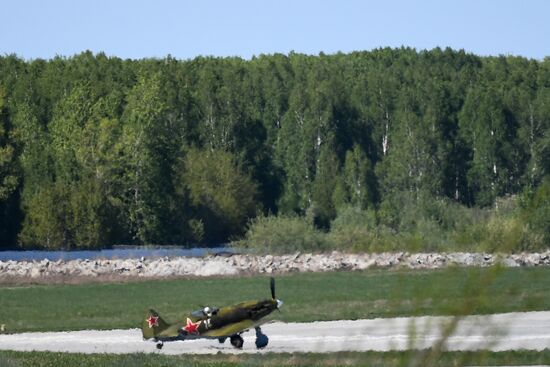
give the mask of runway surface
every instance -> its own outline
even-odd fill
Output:
[[[453,319],[446,317],[419,317],[417,318],[402,318],[302,323],[287,323],[275,322],[264,325],[261,330],[269,337],[269,345],[259,352],[319,352],[420,349],[432,346],[440,341],[442,332]],[[471,350],[486,349],[496,351],[524,349],[531,350],[542,350],[550,347],[550,312],[529,312],[525,313],[511,313],[486,316],[469,316],[462,319],[443,345],[446,350]],[[143,341],[139,328],[128,330],[89,330],[66,332],[27,333],[15,334],[0,334],[0,349],[24,351],[51,351],[93,353],[159,353],[153,341]],[[242,350],[234,349],[229,343],[219,344],[217,340],[194,340],[166,343],[160,353],[167,354],[177,354],[192,353],[196,354],[231,353],[259,353],[254,344],[255,335],[253,330],[243,335],[245,342]]]

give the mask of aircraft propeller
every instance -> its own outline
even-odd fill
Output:
[[[274,277],[271,277],[270,284],[272,299],[276,299],[275,292],[275,281]]]
[[[271,277],[270,283],[270,287],[271,291],[272,299],[277,301],[277,309],[279,310],[283,303],[284,302],[276,298],[275,291],[275,281],[274,277]]]

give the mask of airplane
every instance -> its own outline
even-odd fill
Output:
[[[203,338],[216,339],[223,344],[228,337],[232,346],[241,350],[244,342],[241,334],[254,327],[256,334],[255,346],[259,349],[266,347],[269,339],[261,330],[260,326],[266,322],[263,318],[281,307],[283,302],[275,297],[275,280],[271,276],[270,285],[272,298],[256,301],[248,301],[233,305],[220,308],[214,307],[206,307],[192,312],[186,316],[186,320],[168,324],[153,308],[148,310],[142,322],[142,334],[144,340],[153,339],[158,350],[162,349],[164,342]]]

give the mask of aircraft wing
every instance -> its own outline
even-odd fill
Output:
[[[201,336],[208,337],[217,338],[224,337],[228,337],[232,335],[237,334],[245,330],[251,329],[261,325],[267,322],[269,320],[252,320],[248,319],[250,320],[245,320],[227,325],[226,326],[203,333]]]
[[[202,332],[199,334],[186,336],[190,338],[202,338],[200,337],[213,338],[228,337],[246,330],[254,328],[268,322],[268,320],[254,320],[249,319],[238,322],[229,324],[223,327]],[[173,324],[155,336],[162,338],[171,338],[179,336],[181,330],[186,324],[180,322]]]

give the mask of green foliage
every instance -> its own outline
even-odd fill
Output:
[[[193,225],[193,233],[203,233],[205,240],[209,242],[220,241],[232,234],[240,234],[249,218],[254,217],[260,208],[257,198],[257,186],[250,176],[243,172],[231,153],[217,150],[203,150],[191,149],[187,152],[182,166],[179,186],[183,186],[188,193],[190,204],[198,216]],[[202,231],[198,221],[203,217],[205,222],[200,222],[205,227]]]
[[[338,214],[331,224],[331,230],[328,236],[328,239],[334,248],[351,251],[373,251],[380,242],[378,235],[377,220],[374,210],[364,210],[359,207],[353,206],[344,207],[339,210]]]
[[[23,205],[27,214],[20,237],[20,242],[24,247],[68,248],[102,248],[111,242],[112,220],[116,212],[110,204],[108,183],[111,178],[107,173],[109,165],[108,140],[116,138],[109,126],[112,121],[101,117],[106,111],[96,111],[104,108],[103,99],[97,99],[89,86],[79,86],[57,104],[50,127],[48,140],[29,108],[24,105],[18,117],[21,129],[31,129],[21,133],[23,149],[22,164],[27,184],[23,192]],[[105,127],[110,137],[106,138]],[[32,129],[37,131],[32,135]]]
[[[29,198],[25,201],[25,212],[27,213],[20,237],[21,244],[25,247],[32,247],[39,246],[48,249],[60,249],[68,247],[67,229],[68,225],[67,220],[68,210],[64,187],[53,184],[41,188]]]
[[[106,213],[108,208],[96,182],[84,182],[78,187],[70,187],[59,182],[42,188],[26,202],[27,207],[24,228],[20,235],[20,242],[25,247],[43,247],[49,249],[103,248],[110,240],[109,225],[108,221],[109,217]]]
[[[13,125],[9,114],[6,94],[0,78],[0,249],[4,246],[8,247],[12,245],[17,233],[19,225],[20,215],[17,209],[17,201],[19,197],[17,190],[21,182],[20,171],[20,167],[17,161],[16,140],[17,131]]]
[[[335,216],[336,210],[333,200],[333,194],[335,190],[336,178],[338,175],[338,161],[332,150],[326,148],[321,150],[317,166],[315,179],[313,183],[312,194],[312,204],[309,208],[308,213],[316,226],[320,228],[328,228],[330,221]]]
[[[67,227],[73,238],[71,245],[76,248],[104,248],[106,243],[111,241],[110,233],[109,216],[110,209],[108,205],[104,200],[105,198],[104,194],[96,181],[81,182],[81,186],[76,190],[70,192],[68,213],[70,222]]]
[[[338,209],[349,205],[364,209],[373,208],[377,201],[376,178],[371,162],[359,145],[355,144],[352,149],[348,150],[345,155],[345,160],[341,175],[336,176],[336,182],[332,197],[334,204]]]
[[[442,249],[446,243],[446,232],[441,225],[445,219],[443,215],[446,215],[445,204],[442,203],[438,205],[437,199],[432,200],[429,196],[421,194],[417,196],[407,191],[401,191],[387,196],[381,205],[379,213],[380,217],[380,223],[383,230],[380,231],[382,240],[388,250],[401,248],[410,251],[433,251]]]
[[[129,91],[123,116],[124,124],[122,136],[123,171],[123,194],[122,198],[128,217],[128,226],[133,239],[139,243],[150,243],[156,239],[165,240],[165,233],[164,229],[169,208],[167,204],[171,186],[170,176],[165,165],[168,161],[165,152],[169,139],[169,135],[178,132],[170,130],[169,122],[166,115],[166,104],[161,97],[161,82],[158,74],[151,75],[141,75],[136,85]]]
[[[274,353],[226,355],[222,353],[211,355],[192,355],[135,354],[83,354],[59,352],[32,352],[0,351],[0,365],[7,367],[62,367],[69,366],[94,367],[98,366],[107,367],[216,367],[261,366],[300,366],[304,367],[339,366],[364,366],[391,367],[408,366],[422,359],[423,355],[430,354],[430,350],[423,351],[355,352],[320,353]],[[442,352],[437,361],[434,361],[433,366],[451,366],[474,365],[484,366],[511,365],[546,365],[550,359],[550,350],[546,349],[542,351],[515,351],[493,352],[486,351],[464,352]]]
[[[548,248],[544,239],[547,232],[546,210],[543,203],[537,210],[524,208],[518,211],[517,205],[518,197],[512,197],[498,202],[498,209],[490,209],[468,208],[447,199],[435,199],[422,195],[417,198],[406,191],[388,197],[382,204],[379,210],[363,210],[357,207],[342,207],[336,218],[332,221],[330,231],[325,235],[329,248],[351,251],[369,252],[400,251],[420,252],[433,251],[447,252],[452,251],[481,251],[507,253],[529,250],[536,251]],[[544,190],[539,187],[539,197],[545,198]],[[534,228],[533,223],[539,223],[540,227]],[[538,221],[528,215],[537,215]]]
[[[522,203],[520,214],[520,220],[524,227],[523,250],[541,250],[550,247],[550,176],[546,176],[540,186],[531,193],[526,193]]]
[[[236,242],[237,246],[242,246],[253,250],[260,253],[288,253],[294,251],[310,251],[315,252],[327,249],[327,242],[325,238],[325,234],[316,229],[311,222],[302,217],[280,215],[278,216],[258,216],[249,223],[248,229],[243,240]]]
[[[518,220],[514,218],[504,218],[498,215],[493,215],[485,226],[486,233],[481,243],[481,249],[485,251],[505,253],[521,250],[521,243],[523,232],[522,223]]]
[[[74,247],[110,246],[116,243],[186,244],[199,241],[223,241],[243,235],[248,220],[259,212],[303,216],[325,232],[346,206],[375,212],[377,225],[355,249],[505,249],[540,249],[548,247],[542,204],[529,204],[509,215],[491,214],[500,199],[536,190],[550,170],[550,69],[547,62],[514,57],[481,57],[449,49],[418,52],[410,48],[382,49],[365,52],[314,56],[292,53],[260,56],[252,59],[201,57],[191,60],[160,59],[126,60],[87,52],[67,58],[25,61],[13,56],[0,56],[0,234],[3,246],[14,246],[18,235],[22,244],[45,248],[45,238],[56,238],[57,246]],[[221,165],[234,168],[245,186],[224,196],[214,188],[226,187],[215,173],[206,175],[193,170],[224,171]],[[62,199],[57,224],[42,224],[49,213],[29,212],[49,209],[50,197]],[[196,150],[204,153],[209,165],[191,163],[186,154]],[[339,228],[337,242],[350,243],[343,231]],[[216,161],[225,154],[231,155],[231,164]],[[225,183],[240,181],[229,177]]]
[[[12,195],[18,184],[18,175],[16,170],[15,157],[15,148],[13,142],[13,133],[11,125],[8,120],[7,111],[6,94],[0,83],[0,204],[7,200]]]

